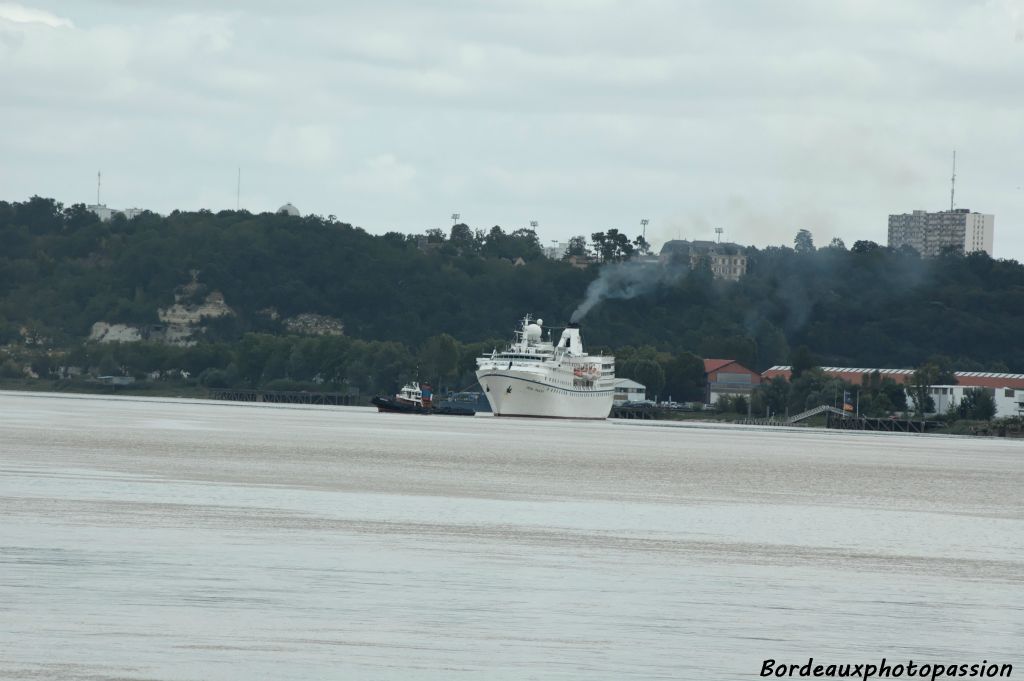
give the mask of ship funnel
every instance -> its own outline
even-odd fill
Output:
[[[571,322],[562,333],[557,347],[567,350],[571,355],[580,355],[584,354],[582,344],[580,332],[578,323]]]

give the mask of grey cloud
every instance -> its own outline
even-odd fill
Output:
[[[731,240],[753,244],[790,243],[797,228],[808,227],[820,243],[832,238],[884,240],[887,213],[946,205],[949,151],[961,150],[960,205],[996,213],[996,254],[1024,259],[1021,160],[1024,68],[1019,5],[1012,2],[783,2],[779,3],[531,1],[418,3],[396,0],[376,3],[180,1],[175,3],[22,1],[21,6],[70,22],[70,26],[0,20],[0,75],[6,87],[0,154],[19,170],[2,176],[6,200],[47,192],[66,202],[89,200],[97,166],[109,174],[108,203],[157,208],[233,206],[235,168],[243,165],[243,204],[260,211],[292,200],[304,210],[337,215],[374,231],[423,229],[459,209],[474,226],[521,226],[537,218],[544,240],[618,227],[635,234],[640,217],[650,218],[649,237],[710,237],[709,228],[722,225]]]

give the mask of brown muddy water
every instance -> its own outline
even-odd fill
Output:
[[[877,663],[881,658],[951,663],[1007,662],[1024,674],[1024,443],[1005,440],[639,423],[386,415],[365,409],[242,405],[196,401],[0,393],[0,679],[294,680],[303,679],[757,679],[763,660]]]

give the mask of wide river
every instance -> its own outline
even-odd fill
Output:
[[[764,660],[846,662],[1010,663],[1024,676],[1024,442],[992,439],[637,423],[388,415],[366,409],[231,404],[200,401],[0,393],[0,679],[284,680],[289,679],[757,679]]]

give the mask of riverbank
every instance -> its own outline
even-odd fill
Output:
[[[211,400],[211,391],[195,381],[187,379],[172,379],[157,381],[140,381],[127,385],[114,385],[102,383],[95,380],[67,379],[8,379],[0,379],[0,392],[51,393],[108,396],[171,398],[202,400]],[[936,433],[948,435],[1019,438],[1024,436],[1020,423],[992,423],[960,420],[952,422]],[[740,415],[726,412],[702,411],[658,410],[657,417],[650,420],[666,423],[686,423],[712,425],[744,425],[745,419]],[[819,414],[800,423],[786,426],[799,429],[827,430],[827,418]],[[349,406],[369,406],[368,403],[354,402]],[[782,427],[782,423],[771,427]]]
[[[1,378],[0,383],[0,391],[21,392],[36,392],[73,393],[77,394],[196,398],[208,398],[209,390],[195,382],[181,379],[160,381],[139,381],[126,386],[106,384],[93,380],[71,379],[59,379]]]

